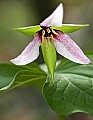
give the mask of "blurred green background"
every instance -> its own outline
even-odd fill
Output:
[[[53,10],[60,4],[58,3],[63,3],[64,7],[64,18],[63,23],[88,24],[86,23],[90,24],[90,26],[86,28],[70,34],[70,37],[85,51],[93,51],[93,27],[92,29],[93,23],[93,0],[0,0],[0,61],[8,61],[9,63],[9,60],[16,57],[26,46],[33,38],[34,37],[29,37],[22,34],[16,31],[13,31],[12,28],[28,26],[33,25],[37,25],[49,15],[50,15]],[[26,87],[28,88],[19,88],[5,93],[0,95],[0,120],[52,120],[56,120],[58,119],[56,113],[55,113],[50,110],[40,92],[39,93],[37,89],[30,87]],[[37,62],[42,63],[42,56],[40,53],[39,59],[38,57]],[[61,58],[63,57],[57,56]],[[71,119],[73,119],[72,116]]]

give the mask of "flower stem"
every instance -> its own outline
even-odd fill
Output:
[[[59,120],[66,120],[66,116],[59,115]]]

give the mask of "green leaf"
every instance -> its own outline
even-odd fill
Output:
[[[49,105],[53,110],[59,114],[63,115],[67,115],[78,112],[83,112],[87,113],[91,115],[93,115],[93,78],[88,77],[80,75],[72,74],[55,74],[54,85],[51,81],[49,77],[43,88],[43,93]]]
[[[83,65],[72,62],[67,60],[63,62],[62,60],[58,66],[57,65],[56,72],[61,73],[67,73],[76,74],[83,75],[89,77],[87,76],[92,77],[93,77],[93,70],[92,72],[93,66],[93,55],[88,55],[88,56],[91,61],[91,63],[87,65]]]
[[[46,46],[46,41],[43,42],[42,45],[41,44],[43,54],[44,60],[48,68],[49,73],[50,73],[53,81],[54,77],[54,73],[56,64],[56,51],[54,47],[50,41],[48,39],[47,43],[48,41],[48,49]]]
[[[10,87],[12,83],[12,81],[14,77],[15,74],[19,71],[23,69],[23,68],[16,66],[12,64],[4,63],[0,63],[0,90],[4,90]]]
[[[35,25],[37,26],[32,26],[19,28],[14,28],[14,30],[16,30],[26,35],[31,36],[35,34],[37,32],[41,30],[41,29],[40,25]]]
[[[19,71],[14,78],[14,80],[13,84],[10,89],[12,89],[18,87],[27,86],[31,86],[29,85],[37,87],[41,89],[43,84],[44,84],[44,83],[46,79],[46,75],[43,71],[39,70],[41,71],[26,70],[21,70],[23,71]]]
[[[80,25],[76,24],[62,24],[62,27],[58,27],[54,26],[52,27],[53,29],[62,31],[64,33],[71,33],[86,27],[90,25],[88,24],[84,24]]]
[[[40,78],[42,74],[42,77],[38,83],[36,77],[34,80],[33,76],[31,76],[29,74],[29,78],[31,77],[31,80],[33,78],[32,82],[33,81],[34,84],[36,82],[37,84],[35,85],[40,86],[45,79],[42,81],[42,78],[45,78],[46,75],[45,72],[42,71],[37,64],[33,63],[29,64],[30,65],[21,66],[17,66],[12,64],[6,63],[0,63],[0,91],[1,91],[5,90],[4,91],[8,89],[18,87],[16,86],[21,86],[22,83],[24,86],[27,81],[25,81],[20,84],[20,82],[19,76],[21,76],[20,78],[22,78],[23,80],[26,80],[26,77],[27,77],[28,80],[28,73],[32,73],[34,76],[36,73],[37,78]],[[24,77],[24,79],[23,78],[21,75],[22,74],[24,73],[26,76]],[[29,71],[30,72],[23,72],[25,71]],[[19,79],[19,83],[18,85],[18,81]],[[14,84],[17,83],[17,85]],[[27,73],[27,76],[26,74]]]
[[[56,71],[54,78],[54,85],[51,81],[51,77],[49,76],[48,75],[47,80],[43,87],[43,94],[50,107],[56,112],[61,115],[69,115],[74,113],[81,112],[87,113],[93,116],[93,55],[89,55],[89,57],[91,60],[92,61],[91,64],[86,65],[82,65],[76,64],[72,62],[67,61],[63,63],[61,63],[57,66]]]

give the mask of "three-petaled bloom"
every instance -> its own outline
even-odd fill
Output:
[[[51,26],[55,26],[60,27],[62,26],[63,12],[63,7],[61,3],[52,14],[41,23],[40,24],[41,30],[37,32],[34,36],[34,38],[32,42],[30,43],[29,44],[20,55],[16,58],[11,60],[11,62],[17,65],[25,65],[35,60],[39,55],[39,47],[45,40],[46,42],[46,50],[48,46],[47,44],[49,40],[52,44],[53,44],[56,49],[56,50],[59,54],[72,61],[77,63],[84,64],[89,64],[90,62],[90,60],[85,56],[83,52],[75,42],[67,35],[62,32],[63,31],[53,29]]]

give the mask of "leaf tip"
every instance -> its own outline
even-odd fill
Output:
[[[85,24],[85,27],[91,26],[89,24]]]
[[[20,30],[20,28],[13,28],[13,30],[16,30],[14,31],[19,30]]]

